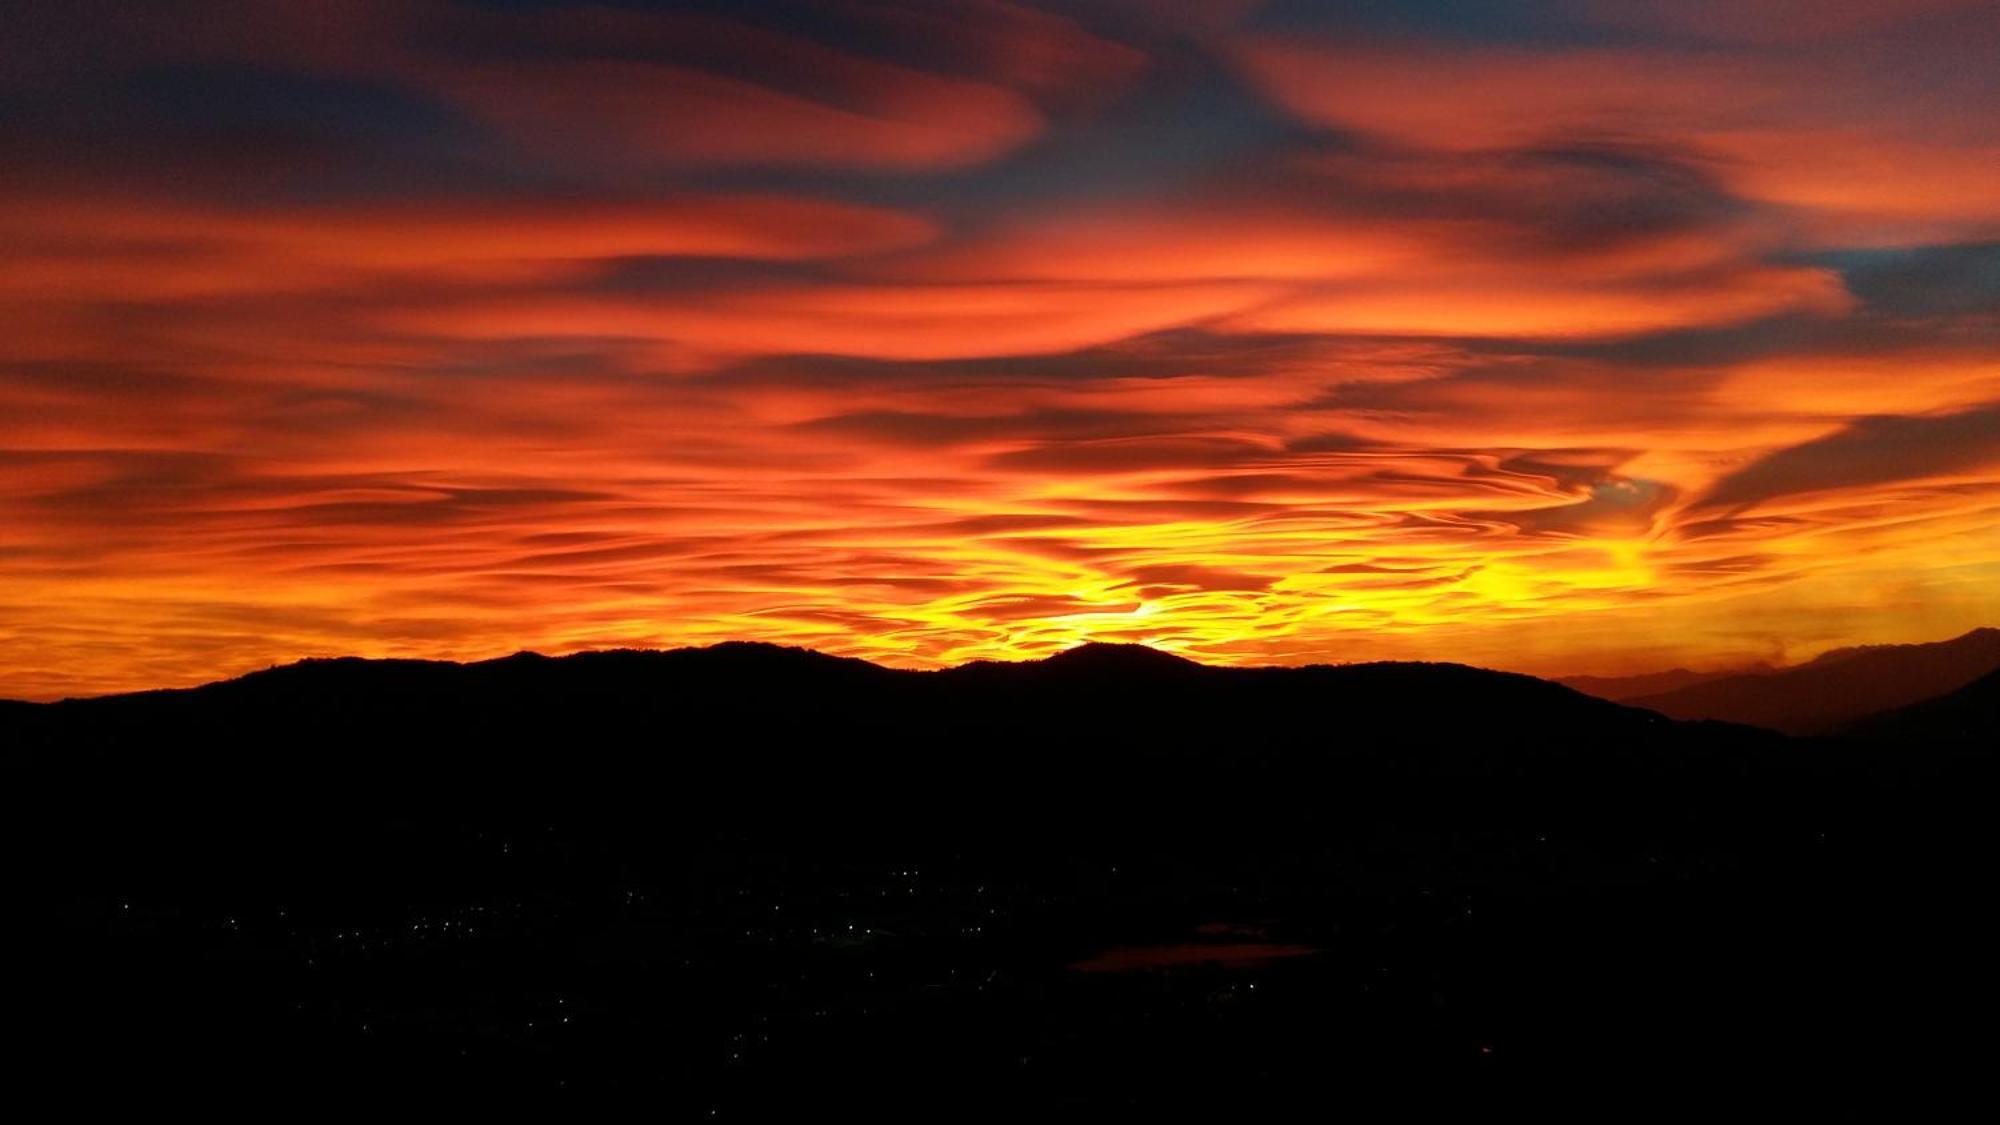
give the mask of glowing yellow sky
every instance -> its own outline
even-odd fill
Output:
[[[313,654],[449,657],[760,638],[914,667],[1043,654],[1087,639],[1144,641],[1216,663],[1441,658],[1554,674],[1799,658],[1839,643],[1937,638],[2000,620],[2000,123],[2000,19],[1990,5],[1938,2],[1736,5],[1524,4],[1521,24],[1457,26],[1420,3],[1407,26],[1305,19],[1285,5],[1006,4],[805,6],[787,23],[609,8],[512,10],[357,2],[243,8],[197,21],[166,3],[99,20],[46,14],[0,56],[7,175],[0,179],[0,696],[39,698],[199,682]]]

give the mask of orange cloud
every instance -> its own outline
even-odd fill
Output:
[[[910,359],[1032,354],[1070,350],[1211,318],[1252,304],[1267,290],[1252,284],[1110,285],[1005,283],[976,285],[898,286],[884,285],[762,289],[734,293],[647,300],[594,297],[503,299],[456,308],[391,315],[392,325],[455,337],[498,339],[550,336],[655,339],[717,353],[819,352]]]
[[[1824,270],[1762,268],[1640,283],[1522,281],[1506,275],[1466,279],[1444,276],[1434,281],[1333,288],[1247,314],[1234,323],[1250,331],[1546,338],[1623,336],[1695,325],[1725,325],[1793,311],[1837,315],[1853,305],[1837,277]]]
[[[356,273],[460,272],[467,278],[539,277],[544,269],[625,257],[688,256],[786,260],[878,252],[919,244],[935,236],[935,226],[921,218],[877,208],[774,195],[668,196],[646,201],[471,201],[235,211],[161,206],[141,200],[18,199],[10,202],[0,223],[0,237],[11,252],[0,268],[0,292],[46,296],[67,292],[99,297],[165,298],[353,284]]]

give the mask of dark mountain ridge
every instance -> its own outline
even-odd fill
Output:
[[[1773,672],[1729,676],[1662,693],[1632,697],[1624,701],[1680,720],[1711,719],[1762,727],[1796,735],[1831,734],[1872,713],[1886,711],[1951,692],[2000,667],[2000,628],[1978,628],[1951,640],[1919,644],[1864,646],[1834,650],[1804,664]]]
[[[1991,746],[2000,745],[2000,671],[1994,671],[1953,692],[1862,719],[1848,728],[1848,733],[1875,740],[1906,744],[1911,742],[1950,743]]]
[[[1990,747],[1851,740],[1808,743],[1731,724],[1678,722],[1529,677],[1442,663],[1221,669],[1130,646],[1088,646],[1044,660],[908,672],[778,645],[732,644],[703,649],[513,656],[475,663],[315,659],[197,688],[0,708],[0,848],[21,859],[10,887],[28,946],[17,1004],[51,1075],[117,1075],[148,1092],[228,1084],[267,1099],[320,1089],[483,1098],[584,1091],[641,1097],[675,1115],[786,1119],[844,1104],[890,1119],[1203,1110],[1211,1115],[1339,1090],[1350,1103],[1513,1080],[1535,1088],[1626,1068],[1686,1081],[1731,1059],[1766,1073],[1988,1057],[1990,1043],[1933,1014],[1978,1003],[1993,933],[1977,888],[1990,872]]]
[[[816,696],[873,690],[963,692],[970,685],[1032,685],[1067,692],[1170,683],[1284,694],[1283,683],[1343,694],[1368,682],[1414,691],[1426,679],[1436,688],[1473,692],[1504,706],[1509,697],[1584,713],[1574,695],[1685,720],[1717,720],[1801,734],[1830,733],[1867,716],[1947,693],[2000,666],[2000,629],[1980,628],[1949,641],[1925,644],[1853,646],[1829,651],[1798,667],[1727,672],[1669,671],[1629,677],[1574,676],[1548,680],[1448,663],[1390,662],[1273,667],[1212,667],[1169,652],[1135,644],[1089,643],[1042,658],[1016,662],[984,661],[933,671],[899,670],[805,648],[760,642],[727,642],[699,648],[598,650],[556,657],[528,651],[477,662],[346,657],[310,658],[199,686],[67,699],[48,705],[0,699],[0,725],[59,710],[196,706],[209,699],[365,701],[467,700],[481,692],[526,692],[535,697],[578,691],[600,700],[617,695],[635,703],[660,692],[682,693],[699,706],[701,691],[720,690],[729,698],[778,689]],[[1364,694],[1346,702],[1367,711],[1393,704]],[[1449,717],[1471,722],[1461,700]]]
[[[1144,646],[1090,644],[1030,662],[979,662],[937,671],[899,670],[783,645],[737,642],[701,648],[597,651],[557,657],[528,653],[474,663],[346,658],[305,660],[202,686],[30,705],[0,715],[21,745],[78,740],[102,748],[136,738],[156,739],[175,723],[198,723],[213,752],[246,749],[264,730],[298,746],[340,737],[361,739],[347,754],[444,726],[432,753],[475,744],[495,753],[535,732],[569,743],[591,738],[601,747],[629,745],[638,730],[653,726],[736,744],[755,740],[734,725],[748,720],[773,731],[809,724],[861,724],[882,752],[913,752],[943,743],[963,749],[1022,741],[1026,751],[1090,743],[1098,754],[1179,740],[1205,730],[1238,744],[1245,729],[1303,730],[1323,724],[1322,746],[1438,744],[1473,739],[1479,744],[1564,743],[1586,738],[1651,738],[1670,724],[1650,712],[1614,704],[1535,677],[1448,664],[1390,662],[1298,667],[1212,667]]]
[[[537,681],[568,686],[588,680],[631,688],[652,677],[658,686],[669,686],[676,677],[822,680],[840,684],[935,681],[1143,679],[1200,676],[1222,679],[1268,679],[1294,674],[1324,675],[1328,669],[1401,669],[1413,676],[1446,669],[1508,683],[1549,682],[1518,674],[1438,662],[1384,662],[1296,666],[1213,666],[1140,644],[1090,642],[1038,659],[1018,661],[981,660],[937,670],[893,669],[858,658],[830,655],[808,648],[763,642],[733,641],[672,649],[605,649],[554,657],[526,650],[504,657],[468,662],[390,658],[312,657],[193,687],[69,698],[48,705],[0,700],[0,706],[22,708],[179,700],[208,695],[278,694],[417,686],[432,690],[467,684],[520,685]]]
[[[1578,675],[1554,677],[1553,681],[1594,696],[1616,702],[1657,694],[1737,675],[1766,673],[1772,670],[1767,665],[1718,671],[1700,671],[1679,667],[1657,672],[1623,676]]]

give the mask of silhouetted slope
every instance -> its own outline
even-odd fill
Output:
[[[1174,654],[1140,644],[1092,642],[1075,647],[1031,664],[1046,671],[1067,674],[1120,674],[1125,675],[1174,674],[1200,667],[1199,663]]]
[[[65,706],[87,707],[98,702],[124,705],[178,702],[289,700],[443,702],[481,693],[502,696],[511,692],[644,695],[659,690],[683,690],[712,684],[742,690],[843,688],[863,680],[893,675],[888,670],[861,660],[831,656],[802,648],[750,642],[729,642],[708,647],[667,650],[605,650],[554,658],[528,652],[477,663],[357,658],[310,659],[199,687],[65,702]]]
[[[1424,743],[1470,752],[1508,745],[1644,737],[1663,723],[1657,716],[1527,676],[1448,664],[1386,663],[1278,668],[1213,668],[1145,646],[1090,644],[1036,662],[979,662],[938,672],[902,671],[784,646],[734,643],[669,651],[608,651],[553,658],[528,653],[479,663],[344,658],[307,660],[200,687],[66,701],[43,711],[46,728],[90,732],[99,746],[121,733],[152,740],[158,723],[191,723],[214,750],[281,749],[339,738],[353,741],[352,754],[441,727],[433,753],[449,754],[482,744],[494,755],[534,735],[592,744],[592,754],[624,746],[641,730],[679,741],[695,733],[721,744],[794,736],[798,726],[850,723],[876,740],[872,749],[905,752],[945,740],[962,751],[1009,746],[1023,755],[1088,744],[1099,757],[1212,734],[1217,749],[1253,730],[1307,735],[1315,752]]]
[[[1848,731],[1871,739],[1901,742],[1948,742],[1980,745],[1990,748],[2000,744],[2000,671],[1996,671],[1946,695],[1865,718],[1851,725]]]
[[[18,750],[28,744],[32,732],[38,732],[50,722],[53,714],[51,705],[24,701],[0,700],[0,763],[4,763],[8,750]]]
[[[1558,677],[1552,681],[1593,696],[1617,702],[1624,702],[1647,696],[1660,694],[1737,675],[1765,673],[1771,669],[1760,667],[1728,671],[1706,672],[1677,668],[1659,672],[1613,677],[1585,675]]]
[[[1091,646],[1036,662],[974,664],[939,672],[903,671],[776,645],[728,644],[698,650],[598,652],[551,659],[529,654],[470,664],[344,659],[306,661],[207,686],[43,705],[1,725],[0,740],[24,783],[108,785],[107,809],[140,800],[142,821],[164,813],[150,804],[159,793],[195,792],[188,812],[220,796],[256,793],[265,814],[307,824],[345,802],[424,809],[440,801],[596,807],[602,816],[663,815],[689,826],[842,824],[842,831],[1004,833],[1023,810],[1081,825],[1106,801],[1120,805],[1123,830],[1163,830],[1193,802],[1230,790],[1271,817],[1305,817],[1413,800],[1444,808],[1462,797],[1410,789],[1410,779],[1551,768],[1552,755],[1588,758],[1576,778],[1626,762],[1618,787],[1703,755],[1758,745],[1750,732],[1689,733],[1651,713],[1598,700],[1535,678],[1451,665],[1397,664],[1242,669],[1210,667],[1132,646]],[[1380,784],[1397,787],[1396,795],[1363,795]]]
[[[1948,693],[2000,667],[2000,629],[1981,628],[1949,641],[1924,644],[1870,646],[1835,650],[1801,666],[1770,673],[1733,676],[1669,692],[1628,699],[1629,705],[1647,708],[1677,719],[1718,719],[1797,734],[1831,733],[1860,717]]]
[[[1766,1072],[1990,1057],[1990,1034],[1935,1015],[1988,1010],[1991,927],[1977,888],[1990,876],[1990,755],[1853,741],[1806,744],[1730,724],[1678,722],[1531,678],[1440,663],[1219,669],[1128,646],[1091,646],[1042,661],[913,673],[767,644],[478,662],[312,660],[201,688],[0,709],[0,852],[14,856],[15,1021],[36,1031],[26,1067],[79,1084],[109,1074],[148,1094],[228,1083],[268,1101],[311,1089],[485,1097],[580,1091],[639,1098],[671,1118],[793,1119],[837,1105],[891,1119],[1224,1115],[1336,1090],[1345,1105],[1517,1078],[1537,1089],[1627,1067],[1682,1084],[1730,1059]]]

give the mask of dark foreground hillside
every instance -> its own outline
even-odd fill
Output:
[[[1873,716],[1853,725],[1850,731],[1853,736],[1894,743],[1982,745],[2000,745],[2000,671],[1995,671],[1954,691]]]
[[[1613,1109],[1732,1080],[1827,1093],[1870,1084],[1931,1093],[1984,1072],[1993,1049],[1991,748],[1966,739],[1797,742],[1736,726],[1675,723],[1532,679],[1440,664],[1230,672],[1145,651],[1094,646],[1037,664],[918,674],[761,645],[453,664],[315,661],[197,690],[4,710],[6,822],[23,936],[16,981],[39,1046],[24,1075],[96,1090],[267,1100],[418,1092],[489,1098],[619,1095],[668,1116],[754,1117],[854,1108],[882,1118],[1226,1112],[1305,1097],[1332,1109],[1605,1085]]]

